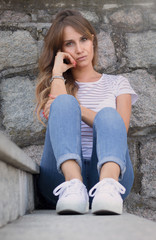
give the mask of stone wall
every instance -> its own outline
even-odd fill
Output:
[[[99,71],[111,74],[122,74],[128,78],[132,86],[139,96],[139,100],[133,107],[128,140],[129,144],[131,158],[133,163],[135,174],[135,181],[133,190],[125,204],[126,209],[130,212],[137,213],[152,219],[156,219],[154,212],[156,209],[156,148],[156,77],[156,4],[155,0],[95,0],[84,0],[86,1],[66,0],[62,1],[58,0],[25,0],[21,1],[17,0],[1,0],[0,5],[0,130],[21,147],[36,161],[40,162],[44,140],[45,129],[33,116],[33,112],[35,105],[35,97],[34,93],[35,89],[36,79],[38,72],[37,65],[38,59],[42,46],[44,37],[56,13],[61,9],[70,8],[79,10],[93,25],[97,31],[99,43],[99,62],[98,67]]]

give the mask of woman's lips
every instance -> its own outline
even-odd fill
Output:
[[[76,59],[78,61],[82,61],[86,59],[86,56],[83,56]]]

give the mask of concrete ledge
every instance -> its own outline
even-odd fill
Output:
[[[34,210],[34,191],[33,174],[39,173],[39,166],[18,147],[12,142],[8,139],[2,134],[0,132],[0,228],[9,222],[10,222],[25,214],[25,213],[30,212]]]
[[[29,239],[38,240],[50,239],[59,240],[61,239],[66,240],[98,240],[102,239],[109,240],[117,240],[115,239],[124,240],[154,240],[156,235],[155,223],[153,222],[137,216],[125,213],[121,215],[113,215],[97,216],[90,213],[83,215],[57,215],[55,210],[49,210],[45,211],[41,210],[42,211],[36,211],[31,214],[23,216],[23,217],[0,230],[0,239],[7,240],[31,240]]]
[[[5,162],[19,169],[30,172],[31,173],[39,173],[39,166],[19,148],[16,144],[11,141],[4,135],[0,132],[0,160]]]

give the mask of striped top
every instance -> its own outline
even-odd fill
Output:
[[[129,83],[128,79],[120,75],[112,75],[102,74],[102,76],[98,81],[92,82],[80,82],[76,81],[79,87],[77,95],[78,100],[79,100],[81,105],[96,112],[100,111],[102,108],[107,107],[111,107],[115,109],[116,109],[116,97],[122,94],[131,94],[131,98],[132,104],[134,104],[138,98],[136,93],[134,91]],[[91,158],[93,142],[93,131],[91,127],[86,124],[82,121],[81,122],[81,134],[82,152],[83,156],[86,160]]]

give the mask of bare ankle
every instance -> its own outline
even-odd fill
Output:
[[[69,181],[76,178],[76,179],[80,179],[78,180],[82,181],[82,178],[80,166],[78,164],[75,160],[69,160],[65,161],[61,166],[61,169],[64,175],[66,181]]]
[[[100,173],[100,181],[105,178],[112,178],[116,180],[117,181],[118,181],[120,173],[120,166],[114,162],[107,162],[109,163],[105,163],[102,167]]]

